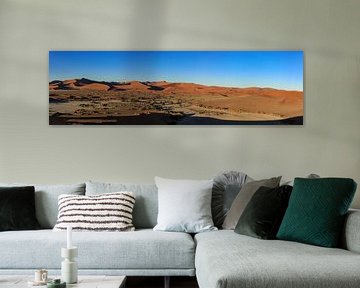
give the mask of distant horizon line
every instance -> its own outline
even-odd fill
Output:
[[[140,82],[162,82],[175,83],[194,84],[201,85],[209,87],[213,87],[234,88],[247,89],[251,88],[270,89],[277,90],[290,91],[288,92],[294,91],[299,92],[303,92],[303,88],[302,90],[291,89],[281,88],[277,88],[266,86],[229,86],[213,85],[205,84],[194,82],[180,82],[164,80],[165,79],[159,80],[151,80],[153,81],[145,80],[146,81],[138,80],[126,80],[122,81],[102,80],[97,80],[84,77],[80,77],[82,78],[69,78],[61,80],[59,79],[50,80],[49,83],[56,81],[78,80],[79,80],[83,79],[95,82],[110,83],[117,83],[122,84],[120,83]]]

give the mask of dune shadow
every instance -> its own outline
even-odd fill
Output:
[[[296,117],[279,120],[261,120],[249,121],[225,120],[208,117],[187,117],[180,121],[178,124],[183,125],[302,125],[303,123],[303,116],[298,116],[300,117]]]
[[[131,116],[124,116],[92,117],[85,117],[67,116],[56,114],[50,116],[49,121],[50,125],[303,125],[303,118],[302,116],[279,120],[259,121],[245,121],[225,120],[208,117],[198,117],[191,114],[179,114],[157,113],[152,113],[148,114],[143,114]]]

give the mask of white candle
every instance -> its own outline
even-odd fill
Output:
[[[70,226],[67,226],[67,249],[73,248],[72,247],[72,226],[68,225]]]

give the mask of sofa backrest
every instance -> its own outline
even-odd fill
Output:
[[[35,186],[35,202],[36,216],[41,228],[46,229],[52,229],[55,225],[57,220],[58,212],[58,197],[62,194],[85,195],[85,183],[77,184],[51,185],[30,184],[12,183],[0,183],[0,187],[31,186]]]
[[[360,209],[350,209],[347,214],[345,219],[342,237],[341,242],[342,246],[340,247],[343,248],[353,252],[360,253],[360,232],[359,234],[360,228]]]
[[[125,191],[130,191],[134,193],[136,197],[135,205],[133,212],[133,223],[136,229],[143,228],[153,228],[157,224],[158,204],[158,195],[157,188],[155,184],[136,184],[114,183],[92,182],[91,181],[86,183],[86,195],[96,195],[105,193]]]

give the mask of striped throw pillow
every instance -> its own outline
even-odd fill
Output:
[[[54,230],[57,231],[66,230],[68,225],[72,226],[73,231],[133,231],[134,227],[132,221],[132,213],[135,202],[135,197],[133,192],[123,191],[122,192],[108,193],[98,195],[88,196],[68,195],[64,194],[59,196],[58,201],[58,218]]]

